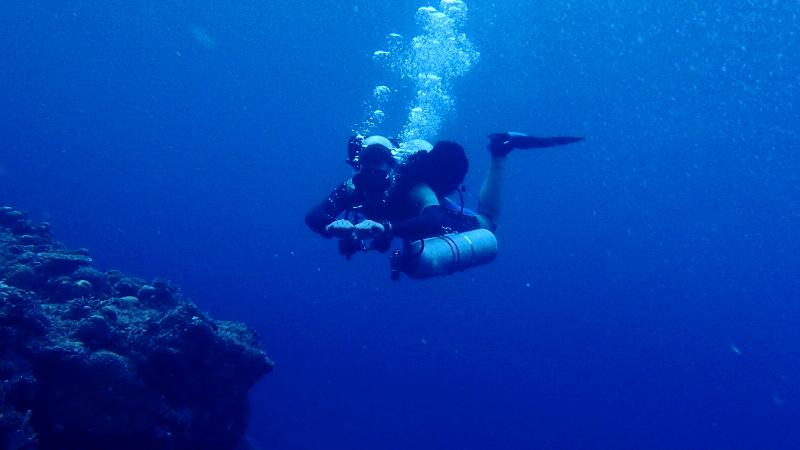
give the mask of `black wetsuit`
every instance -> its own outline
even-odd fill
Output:
[[[386,249],[392,237],[398,237],[408,240],[414,240],[441,235],[453,232],[462,232],[480,228],[477,217],[437,205],[428,207],[421,211],[409,202],[407,191],[402,192],[392,191],[381,201],[376,204],[367,204],[347,182],[338,187],[322,202],[311,210],[306,216],[306,224],[314,231],[325,237],[331,237],[324,228],[344,214],[344,218],[356,222],[366,219],[391,223],[391,236],[387,236]],[[380,244],[377,249],[383,249]]]

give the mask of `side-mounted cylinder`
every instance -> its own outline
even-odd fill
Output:
[[[461,233],[454,233],[411,242],[406,245],[402,252],[396,250],[392,257],[392,279],[398,279],[400,271],[415,279],[422,279],[448,275],[474,267],[492,262],[496,257],[498,252],[497,239],[491,231],[484,229],[479,229]]]

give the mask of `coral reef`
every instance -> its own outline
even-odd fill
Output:
[[[241,445],[248,419],[247,394],[251,386],[272,368],[253,331],[241,324],[214,320],[181,295],[175,287],[164,281],[147,282],[115,271],[102,272],[92,267],[92,259],[85,249],[69,250],[51,238],[48,224],[34,224],[21,212],[5,206],[0,209],[0,424],[0,448],[13,450],[170,449],[235,449]]]

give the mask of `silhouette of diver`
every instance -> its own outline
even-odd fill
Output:
[[[402,271],[413,278],[427,278],[432,276],[445,275],[494,260],[497,250],[497,243],[493,233],[501,212],[502,176],[507,156],[513,149],[538,149],[565,145],[581,141],[581,136],[537,137],[515,132],[491,133],[487,147],[491,156],[490,168],[480,190],[477,212],[464,208],[461,186],[468,169],[468,161],[462,145],[451,141],[439,141],[434,145],[418,140],[415,144],[419,150],[404,158],[397,157],[401,153],[396,143],[382,136],[352,137],[348,145],[348,163],[356,169],[355,174],[331,192],[329,196],[306,215],[306,224],[314,231],[327,238],[338,238],[340,252],[349,259],[358,251],[374,250],[386,252],[395,236],[405,240],[404,251],[394,250],[392,257],[392,273],[395,280]],[[461,198],[460,205],[446,197],[457,192]]]

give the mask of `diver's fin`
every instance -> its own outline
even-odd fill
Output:
[[[540,137],[530,136],[526,134],[513,132],[507,132],[503,133],[493,133],[489,135],[489,143],[488,147],[491,153],[495,156],[504,156],[514,149],[522,149],[543,148],[566,145],[584,140],[583,137],[562,136],[550,137]]]

